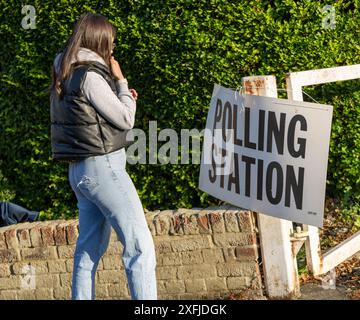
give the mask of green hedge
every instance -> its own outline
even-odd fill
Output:
[[[269,74],[277,75],[279,86],[284,87],[285,72],[354,64],[360,63],[359,48],[360,0],[333,1],[336,11],[336,29],[322,28],[323,15],[320,10],[328,1],[268,1],[166,0],[162,1],[140,0],[107,1],[87,0],[33,0],[25,2],[36,8],[36,29],[21,28],[22,6],[18,0],[0,0],[0,10],[2,17],[0,24],[0,122],[0,167],[1,177],[0,195],[34,210],[44,210],[47,218],[71,217],[76,214],[76,201],[68,182],[67,165],[55,163],[51,161],[49,98],[46,90],[50,83],[50,68],[55,54],[69,36],[74,23],[81,13],[88,11],[100,13],[108,17],[119,29],[115,54],[131,87],[136,88],[139,94],[136,127],[146,129],[150,120],[158,120],[158,129],[204,128],[214,82],[235,89],[243,76]],[[345,90],[342,85],[334,85],[329,89],[309,88],[316,98],[333,104],[335,112],[330,155],[327,193],[332,196],[359,201],[359,157],[360,149],[359,118],[360,82],[352,82],[352,90]],[[150,209],[201,206],[216,204],[217,200],[197,190],[199,165],[128,165],[128,170],[137,188],[144,206]]]

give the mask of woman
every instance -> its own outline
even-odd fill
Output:
[[[82,16],[76,24],[72,34],[67,42],[63,51],[55,57],[53,69],[53,80],[51,94],[51,138],[53,160],[69,162],[69,181],[78,201],[79,217],[79,234],[74,255],[74,263],[72,285],[72,299],[95,299],[95,274],[100,259],[108,246],[112,226],[124,248],[122,259],[124,264],[132,299],[157,299],[156,275],[156,260],[153,240],[146,221],[142,205],[132,181],[126,171],[126,158],[125,147],[131,142],[126,135],[134,125],[135,118],[137,93],[135,89],[130,89],[118,63],[113,56],[113,42],[116,36],[114,27],[101,15],[88,13]]]

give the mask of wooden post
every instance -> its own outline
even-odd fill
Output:
[[[296,258],[293,254],[292,246],[290,237],[293,232],[293,226],[291,221],[277,218],[258,213],[258,223],[264,275],[267,294],[270,298],[288,298],[300,295]],[[244,93],[263,96],[277,97],[276,76],[251,76],[242,78],[242,85],[244,89]]]

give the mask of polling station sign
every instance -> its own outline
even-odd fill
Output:
[[[217,198],[242,208],[300,223],[321,227],[323,221],[329,143],[333,108],[327,105],[250,95],[241,95],[236,91],[215,84],[206,123],[201,160],[199,183],[200,189]]]

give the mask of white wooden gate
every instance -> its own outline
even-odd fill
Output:
[[[265,284],[268,297],[273,298],[288,298],[300,296],[298,273],[296,255],[305,242],[307,264],[309,271],[316,275],[324,274],[353,255],[360,250],[360,231],[342,243],[323,254],[321,252],[318,228],[312,226],[304,225],[293,230],[293,222],[268,216],[259,213],[257,214]],[[303,101],[302,88],[306,86],[337,81],[351,80],[360,78],[360,65],[348,66],[288,73],[286,77],[288,99]],[[251,76],[242,78],[242,86],[245,93],[273,97],[277,97],[276,77],[272,76]]]
[[[357,252],[360,251],[360,231],[342,243],[323,254],[321,252],[318,228],[311,226],[304,225],[303,227],[305,232],[306,239],[305,243],[307,264],[309,271],[316,275],[324,274],[334,268],[339,264],[349,258]],[[360,79],[360,64],[356,65],[337,67],[289,73],[286,76],[288,99],[303,101],[302,88],[306,86],[321,84],[338,81],[342,81]]]

